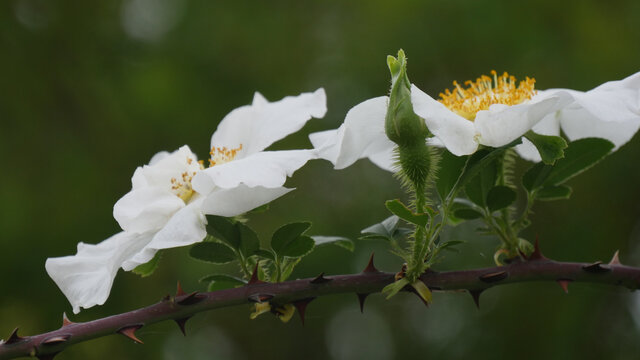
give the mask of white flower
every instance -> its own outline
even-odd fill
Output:
[[[570,141],[590,137],[597,137],[606,139],[615,144],[614,151],[630,140],[640,127],[640,72],[621,80],[608,82],[586,92],[562,89],[545,90],[545,93],[555,93],[559,91],[564,91],[570,94],[574,101],[556,112],[548,115],[532,128],[534,132],[545,135],[560,135],[560,128]],[[524,139],[523,143],[515,148],[523,158],[536,162],[540,161],[540,156],[536,148],[528,140]]]
[[[263,151],[269,145],[302,128],[311,117],[323,117],[326,111],[326,98],[323,88],[313,93],[305,93],[295,97],[288,97],[270,104],[257,92],[252,105],[241,107],[231,112],[222,120],[212,138],[211,158],[207,169],[186,145],[172,153],[162,152],[155,155],[148,165],[137,168],[132,178],[132,189],[114,205],[114,216],[123,231],[96,245],[78,243],[77,255],[47,259],[46,270],[72,304],[74,313],[78,313],[81,309],[103,304],[107,299],[114,279],[119,268],[129,271],[152,260],[158,250],[189,245],[203,240],[206,235],[204,214],[235,216],[267,203],[293,190],[283,187],[287,177],[315,156],[315,150]]]
[[[514,78],[507,75],[498,76],[493,72],[494,78],[483,76],[474,83],[468,82],[470,88],[464,89],[458,86],[454,92],[447,91],[438,102],[413,85],[411,91],[412,103],[416,114],[424,119],[429,129],[435,136],[427,140],[430,145],[445,147],[454,154],[459,156],[473,154],[480,144],[495,147],[504,146],[521,137],[546,115],[555,111],[570,101],[569,95],[563,91],[537,93],[533,89],[534,80],[528,78],[517,87]],[[310,134],[310,138],[320,157],[331,161],[337,169],[345,168],[361,158],[366,157],[383,169],[394,172],[393,150],[395,145],[386,136],[384,128],[388,97],[384,96],[367,100],[357,105],[349,111],[343,124],[337,129]]]

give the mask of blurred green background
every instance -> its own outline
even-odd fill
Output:
[[[558,87],[587,90],[609,80],[620,79],[640,70],[640,1],[442,1],[242,1],[165,0],[85,1],[9,0],[0,3],[0,146],[3,172],[0,176],[0,336],[5,338],[16,325],[26,335],[58,328],[63,312],[72,313],[67,301],[44,270],[45,258],[74,254],[77,241],[96,243],[120,230],[112,217],[112,205],[130,189],[130,175],[156,152],[187,144],[203,157],[207,154],[210,136],[225,113],[250,102],[256,89],[272,100],[322,87],[327,90],[329,111],[325,119],[313,120],[299,133],[276,144],[274,148],[308,147],[307,133],[338,127],[349,108],[368,98],[385,94],[390,81],[384,58],[402,48],[408,53],[411,80],[434,95],[456,80],[472,79],[493,69],[536,78],[539,89]],[[528,358],[634,359],[640,350],[640,298],[624,289],[573,283],[567,296],[553,283],[528,283],[495,288],[483,294],[480,311],[464,293],[438,293],[429,310],[411,295],[402,294],[387,302],[379,295],[370,296],[364,315],[360,315],[355,295],[332,296],[317,300],[309,306],[304,329],[297,318],[286,325],[267,315],[251,322],[248,305],[205,313],[190,320],[186,339],[171,322],[153,325],[138,332],[146,344],[141,346],[115,335],[71,347],[55,359],[388,359],[414,357],[495,359],[509,357]],[[527,239],[538,235],[547,257],[575,261],[607,260],[619,248],[622,262],[640,266],[640,141],[637,137],[604,162],[571,182],[575,193],[570,201],[537,205]],[[251,216],[251,222],[265,241],[282,222],[313,220],[312,234],[355,236],[363,228],[388,216],[382,201],[403,195],[392,176],[364,160],[343,171],[333,171],[328,162],[316,161],[299,170],[289,184],[299,189],[274,203],[270,212]],[[189,260],[183,248],[167,252],[157,273],[145,279],[120,271],[107,304],[70,317],[75,321],[85,321],[144,306],[173,291],[178,279],[187,290],[205,289],[196,279],[211,272],[212,266]],[[358,272],[374,250],[380,269],[396,272],[400,262],[386,252],[383,243],[358,242],[355,254],[338,248],[320,248],[298,267],[293,277]],[[497,240],[473,235],[474,223],[451,230],[446,236],[466,240],[461,254],[451,254],[438,270],[489,266]]]

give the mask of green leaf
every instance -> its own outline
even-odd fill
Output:
[[[468,183],[465,188],[465,192],[470,201],[482,207],[487,206],[487,197],[490,190],[494,187],[497,176],[497,163],[494,158],[493,160],[485,162],[483,167],[478,172]]]
[[[393,238],[394,234],[398,228],[399,217],[394,215],[389,217],[380,223],[375,224],[360,231],[363,234],[373,234],[379,236],[388,240]],[[371,236],[366,236],[364,237],[371,238]]]
[[[354,242],[350,239],[345,237],[333,236],[312,236],[316,247],[331,244],[333,244],[352,252],[354,251],[355,246]]]
[[[382,294],[386,295],[386,299],[389,299],[395,295],[407,285],[409,284],[409,282],[406,278],[402,278],[386,286],[382,289]]]
[[[214,291],[226,289],[246,285],[246,281],[240,278],[232,276],[221,274],[213,274],[204,277],[200,279],[200,282],[210,283],[208,287],[208,291]]]
[[[453,248],[456,246],[460,244],[464,243],[464,241],[456,240],[453,240],[449,241],[438,244],[437,249],[440,250],[447,250],[457,252],[457,249]]]
[[[315,241],[311,237],[307,236],[301,235],[288,242],[281,247],[276,253],[280,256],[291,257],[301,257],[306,255],[312,251],[315,245]]]
[[[487,196],[487,206],[490,211],[494,211],[502,209],[507,207],[513,203],[516,199],[516,192],[509,187],[505,186],[494,186],[489,192]]]
[[[161,251],[158,251],[150,261],[144,264],[139,265],[132,270],[132,272],[142,277],[146,277],[151,275],[158,267],[161,256]]]
[[[235,224],[239,234],[240,240],[240,245],[239,250],[243,253],[246,258],[254,254],[260,247],[260,243],[257,234],[248,226],[239,222]]]
[[[232,249],[222,243],[210,242],[202,242],[194,245],[189,251],[189,255],[194,258],[202,261],[220,264],[228,263],[237,259],[236,255]]]
[[[572,193],[572,189],[565,185],[559,185],[557,186],[547,186],[543,187],[536,192],[536,199],[543,201],[547,201],[568,199]]]
[[[385,202],[385,205],[390,212],[399,217],[410,223],[424,227],[429,222],[430,217],[427,213],[417,214],[415,213],[407,207],[399,200],[395,199],[396,200],[389,200]]]
[[[471,208],[460,208],[455,210],[454,209],[453,215],[456,219],[457,218],[465,220],[471,220],[483,217],[483,214],[476,210]]]
[[[524,174],[523,181],[523,185],[528,191],[532,193],[543,187],[550,186],[558,186],[593,166],[609,154],[615,145],[607,140],[598,138],[585,138],[571,142],[564,152],[566,156],[556,162],[553,166],[540,163],[535,165]]]
[[[456,185],[457,188],[462,188],[475,176],[483,169],[485,168],[487,164],[493,161],[503,154],[509,148],[510,148],[522,142],[518,139],[511,143],[499,148],[490,148],[480,149],[470,156],[468,158],[464,170],[460,176]]]
[[[259,249],[254,252],[254,255],[274,261],[275,261],[275,254],[272,252],[267,250],[261,249]]]
[[[555,161],[564,157],[564,151],[567,147],[566,141],[562,138],[558,136],[551,136],[538,134],[530,130],[524,136],[535,145],[542,159],[545,164],[553,164]]]
[[[312,226],[310,222],[298,222],[284,225],[275,231],[272,237],[271,242],[271,246],[275,253],[279,254],[284,256],[285,249],[292,243],[296,242],[298,237],[299,237]]]
[[[207,223],[206,229],[208,234],[220,240],[228,245],[232,248],[238,250],[240,247],[241,242],[239,229],[231,219],[224,217],[212,215],[206,215]]]
[[[296,265],[300,262],[301,258],[302,257],[297,257],[299,258],[292,259],[290,258],[285,260],[285,262],[282,267],[280,281],[285,281],[290,276],[294,269]]]
[[[468,160],[469,156],[457,156],[452,154],[448,151],[444,149],[439,164],[440,169],[436,181],[436,188],[439,195],[443,201],[448,198],[451,192],[454,188],[463,171]]]

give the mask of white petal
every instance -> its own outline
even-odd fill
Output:
[[[282,187],[275,188],[255,187],[249,187],[242,185],[229,189],[218,189],[207,195],[202,205],[202,210],[205,214],[209,214],[228,217],[239,215],[268,203],[293,190],[295,190]]]
[[[197,199],[193,200],[186,206],[174,214],[162,229],[154,235],[151,241],[141,250],[123,262],[122,267],[125,271],[129,271],[140,265],[151,261],[158,250],[186,246],[202,241],[206,235],[205,225],[206,221],[204,216],[200,208],[205,197],[200,197]]]
[[[244,157],[261,151],[273,143],[301,129],[311,117],[322,118],[326,112],[326,96],[324,89],[320,88],[313,93],[303,93],[295,97],[286,97],[279,101],[271,103],[267,102],[260,94],[256,93],[253,104],[238,108],[229,113],[220,123],[211,140],[211,147],[218,147],[237,148],[242,144],[242,150],[238,153],[238,157]]]
[[[559,121],[557,117],[557,112],[546,115],[540,122],[533,126],[532,130],[536,133],[543,135],[549,135],[560,136],[560,128]],[[541,162],[541,157],[536,147],[526,138],[522,138],[523,143],[515,147],[515,149],[522,158],[530,161],[537,162]]]
[[[77,254],[73,256],[60,257],[47,259],[45,267],[49,276],[53,279],[72,305],[74,313],[78,313],[81,308],[87,308],[97,305],[102,305],[108,297],[114,279],[119,268],[125,259],[139,251],[152,239],[148,233],[140,235],[121,232],[96,245],[79,243]]]
[[[337,129],[329,130],[312,133],[308,136],[317,153],[319,158],[327,160],[334,164],[334,166],[339,155],[342,140],[344,136],[344,123]]]
[[[475,140],[476,130],[472,122],[452,112],[445,106],[432,98],[417,87],[412,84],[411,91],[411,98],[415,113],[424,119],[427,126],[434,135],[438,137],[450,152],[457,156],[468,155],[476,151],[478,144]]]
[[[180,179],[182,173],[186,172],[190,174],[199,170],[200,168],[197,160],[197,156],[186,145],[171,153],[163,152],[158,153],[153,157],[148,165],[137,168],[132,179],[132,189],[136,189],[142,187],[153,186],[157,186],[169,189],[171,186],[171,178],[175,178]]]
[[[167,189],[159,187],[141,187],[128,193],[116,202],[114,206],[113,215],[123,230],[132,232],[141,233],[148,231],[161,229],[176,212],[185,206],[184,201]]]
[[[571,141],[583,138],[594,137],[603,138],[613,142],[615,146],[615,150],[630,140],[640,128],[640,118],[623,121],[608,121],[596,117],[590,112],[583,108],[570,108],[559,111],[560,123],[563,131]]]
[[[492,105],[489,110],[479,111],[476,116],[475,124],[480,136],[479,140],[481,144],[493,147],[498,147],[506,145],[522,136],[547,115],[554,112],[562,106],[570,102],[571,99],[566,92],[559,92],[550,96],[539,97],[535,97],[529,102],[510,106],[499,104]]]
[[[261,186],[271,188],[282,186],[285,182],[287,177],[291,175],[309,160],[317,156],[316,151],[312,150],[290,150],[286,151],[269,151],[257,153],[245,158],[214,166],[200,172],[192,179],[192,186],[199,194],[209,194],[215,187],[232,188],[242,184],[252,187]]]

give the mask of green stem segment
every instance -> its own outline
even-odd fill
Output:
[[[182,321],[200,312],[225,307],[246,304],[263,297],[274,305],[280,305],[307,301],[312,298],[328,295],[345,293],[368,294],[378,292],[395,281],[393,273],[378,272],[371,264],[363,273],[351,275],[341,275],[311,279],[303,279],[277,283],[258,283],[241,287],[213,292],[187,294],[168,297],[153,305],[125,313],[83,323],[67,323],[57,330],[42,334],[24,337],[12,336],[4,343],[0,343],[0,360],[29,356],[36,356],[42,359],[46,359],[72,345],[92,339],[122,332],[126,329],[137,328],[166,320]],[[640,268],[618,264],[555,262],[539,256],[534,260],[518,262],[506,266],[447,272],[426,272],[418,278],[432,291],[437,290],[448,291],[465,290],[477,295],[482,291],[497,285],[534,281],[582,282],[607,284],[624,287],[634,290],[640,288]]]

